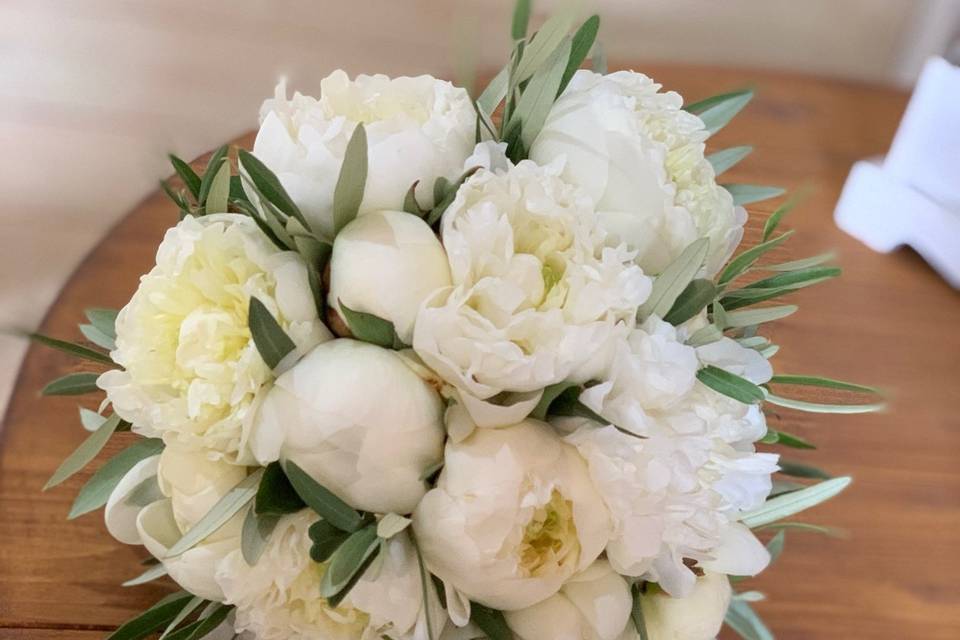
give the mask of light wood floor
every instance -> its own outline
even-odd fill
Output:
[[[154,187],[168,171],[164,154],[171,150],[189,158],[256,125],[257,108],[281,74],[303,92],[316,91],[320,78],[338,65],[352,72],[425,73],[468,79],[470,69],[497,66],[507,43],[509,0],[367,0],[363,1],[171,0],[0,0],[0,326],[34,327],[68,274],[111,224]],[[601,35],[613,61],[626,58],[789,68],[882,82],[891,81],[922,2],[911,0],[725,0],[606,0],[595,3],[606,20]],[[0,409],[19,363],[23,345],[11,338],[0,336]],[[539,2],[537,19],[555,2]]]

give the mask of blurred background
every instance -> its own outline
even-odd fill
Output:
[[[0,253],[0,326],[35,327],[73,268],[115,222],[168,175],[167,151],[189,159],[256,126],[258,107],[280,76],[288,77],[292,89],[316,94],[322,77],[338,66],[352,73],[433,74],[470,84],[477,73],[499,67],[509,47],[508,28],[512,0],[366,0],[358,3],[327,0],[1,0],[0,7],[0,185],[3,249]],[[955,47],[960,18],[959,0],[598,0],[581,4],[604,15],[600,36],[612,65],[643,61],[766,68],[909,88],[926,57]],[[0,409],[5,401],[25,345],[5,336],[0,341]],[[559,2],[536,1],[535,24]]]

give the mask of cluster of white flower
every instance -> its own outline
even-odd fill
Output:
[[[506,143],[480,142],[475,108],[465,91],[433,78],[348,77],[339,70],[322,81],[320,100],[279,90],[265,105],[253,153],[272,171],[314,232],[333,244],[326,273],[306,253],[278,248],[248,214],[187,215],[162,241],[156,263],[116,322],[115,369],[99,378],[115,411],[140,435],[163,438],[163,453],[139,462],[116,487],[106,509],[107,526],[121,542],[144,544],[177,583],[200,598],[233,606],[232,628],[260,640],[307,638],[426,640],[487,637],[477,611],[495,612],[520,639],[626,640],[638,637],[630,616],[638,590],[649,638],[703,640],[715,636],[731,596],[727,575],[755,575],[770,557],[739,517],[767,499],[778,458],[753,448],[767,430],[760,408],[724,396],[698,380],[698,371],[710,365],[762,385],[772,374],[765,358],[728,337],[691,347],[690,336],[708,324],[705,311],[676,327],[655,315],[637,318],[661,271],[699,237],[711,241],[700,274],[714,275],[740,239],[743,217],[703,156],[707,132],[699,118],[680,109],[681,99],[640,74],[576,72],[522,161],[509,161]],[[274,517],[255,562],[243,541],[256,514],[240,508],[184,552],[173,548],[226,496],[274,462],[299,470],[378,532],[344,597],[328,601],[320,591],[345,572],[335,554],[317,552],[318,511],[305,506]],[[339,230],[335,208],[337,178],[353,133],[362,124],[368,139],[366,183],[356,217]],[[247,313],[255,296],[295,345],[276,367],[267,366]],[[393,328],[397,349],[360,340],[354,325],[358,313]],[[435,182],[456,187],[436,224],[409,211],[409,198],[428,211],[444,199]],[[549,411],[558,389],[581,410],[577,416]]]
[[[741,207],[735,207],[729,193],[715,183],[713,168],[703,155],[708,134],[701,119],[681,109],[684,100],[676,92],[660,92],[660,86],[643,74],[623,71],[604,76],[587,71],[578,71],[552,110],[543,130],[530,150],[530,158],[542,164],[562,155],[568,159],[562,178],[583,188],[595,202],[601,226],[607,231],[611,242],[624,242],[639,253],[637,263],[656,274],[693,241],[703,236],[710,240],[711,253],[705,264],[707,274],[715,274],[740,242],[747,212]]]

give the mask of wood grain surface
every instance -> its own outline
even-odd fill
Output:
[[[886,150],[906,102],[906,95],[890,90],[808,77],[703,68],[682,68],[655,65],[641,68],[691,100],[753,83],[760,94],[742,116],[710,142],[713,149],[752,143],[756,152],[723,179],[727,181],[814,187],[813,195],[789,220],[798,231],[789,251],[796,258],[835,248],[845,273],[842,279],[794,295],[802,311],[776,324],[770,335],[783,347],[773,362],[779,372],[824,374],[879,385],[889,390],[891,407],[884,415],[814,416],[783,410],[772,421],[819,444],[819,451],[792,456],[856,478],[853,486],[840,498],[804,516],[805,521],[838,526],[848,534],[836,540],[792,531],[787,537],[787,553],[763,576],[747,584],[766,593],[769,598],[756,606],[780,639],[839,638],[903,638],[948,639],[960,637],[960,557],[955,548],[960,539],[960,420],[956,412],[960,366],[960,297],[911,251],[877,255],[839,231],[832,222],[832,210],[852,161]],[[140,572],[145,550],[116,543],[106,532],[99,512],[68,523],[65,517],[75,492],[90,474],[88,470],[48,493],[39,490],[58,464],[86,436],[77,419],[77,399],[38,397],[43,383],[76,367],[62,355],[32,346],[25,360],[5,419],[0,452],[0,638],[85,640],[110,629],[172,589],[168,582],[126,589],[118,584]],[[78,269],[48,313],[42,331],[74,340],[85,306],[122,307],[136,287],[139,275],[149,269],[164,230],[176,221],[176,209],[159,194],[151,194],[115,228]],[[776,203],[763,203],[751,209],[755,225]],[[250,135],[237,142],[249,147]],[[96,397],[82,401],[92,407]]]

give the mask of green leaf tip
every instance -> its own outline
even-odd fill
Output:
[[[333,206],[334,235],[338,232],[357,216],[364,196],[368,169],[368,148],[367,137],[364,125],[361,123],[356,125],[348,143],[334,191]]]
[[[94,459],[107,443],[120,424],[121,420],[119,416],[115,414],[103,422],[96,431],[90,434],[73,453],[64,460],[42,489],[45,491],[60,484],[81,470]]]
[[[707,131],[712,135],[727,125],[754,97],[754,91],[750,89],[744,89],[714,96],[685,106],[684,110],[697,115],[703,122]]]
[[[769,524],[803,511],[819,504],[837,495],[848,487],[853,480],[848,476],[843,476],[824,481],[797,491],[784,494],[770,499],[761,506],[740,516],[741,522],[750,528],[754,528]]]
[[[48,347],[78,358],[102,364],[115,365],[109,355],[85,346],[62,340],[34,332],[13,331],[15,333]]]
[[[338,307],[350,331],[356,339],[367,342],[389,349],[401,349],[405,347],[397,334],[393,323],[373,314],[357,311],[344,304],[342,300],[338,300]]]
[[[517,0],[514,7],[511,24],[511,37],[515,40],[522,40],[526,38],[532,6],[532,0]]]
[[[761,388],[747,379],[712,365],[708,365],[697,372],[698,380],[715,391],[745,404],[756,404],[764,400],[764,394]]]
[[[321,485],[299,466],[293,462],[288,460],[283,463],[283,468],[291,484],[306,505],[332,525],[345,532],[353,532],[360,528],[364,522],[361,515],[332,492]]]
[[[296,346],[264,304],[257,297],[251,297],[249,303],[248,322],[252,337],[259,353],[268,367],[274,370],[288,354],[295,350]]]

